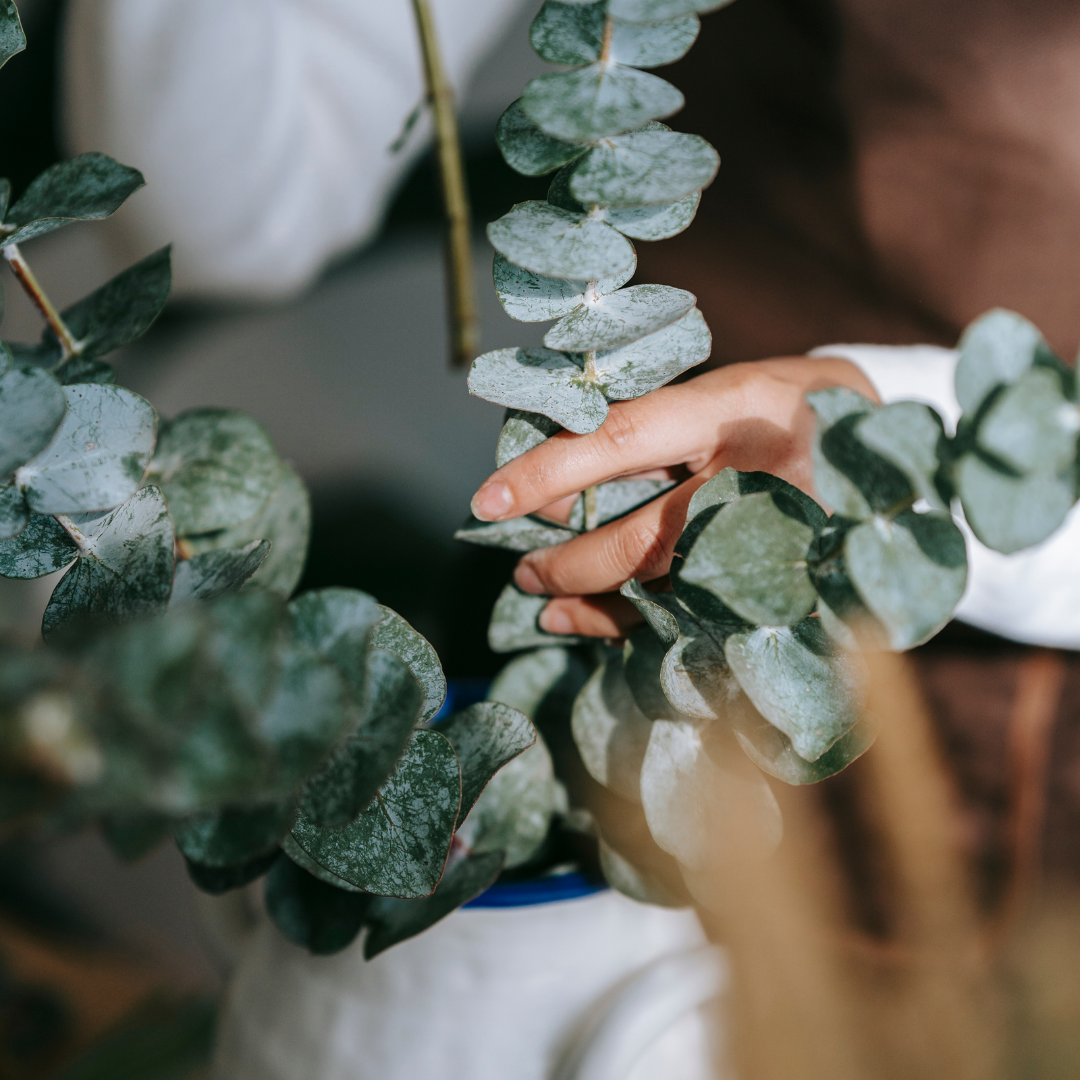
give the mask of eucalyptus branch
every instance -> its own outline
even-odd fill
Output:
[[[64,360],[80,353],[79,344],[68,328],[21,253],[17,244],[10,244],[3,247],[3,255],[24,290],[45,319],[60,343]]]
[[[432,14],[427,0],[412,0],[422,48],[427,88],[434,115],[444,206],[448,224],[447,247],[447,265],[452,337],[452,366],[468,367],[479,349],[479,319],[476,305],[471,244],[470,211],[452,90],[444,70]]]

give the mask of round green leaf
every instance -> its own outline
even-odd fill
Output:
[[[0,541],[0,576],[21,579],[33,579],[58,571],[71,563],[78,556],[78,547],[64,528],[51,516],[31,514],[25,528],[11,538]]]
[[[628,237],[648,241],[662,240],[677,235],[686,229],[695,217],[701,198],[700,192],[696,192],[675,203],[620,207],[611,207],[606,212],[606,219],[609,224]]]
[[[242,548],[208,552],[177,563],[169,604],[200,600],[211,600],[237,592],[250,578],[268,556],[271,548],[270,541],[254,541]]]
[[[554,138],[543,131],[525,114],[519,98],[502,115],[496,127],[496,141],[505,160],[515,171],[528,176],[541,176],[556,170],[584,153],[588,147]]]
[[[683,95],[673,86],[661,78],[620,64],[599,62],[577,70],[540,75],[528,84],[521,98],[524,113],[547,134],[568,141],[590,141],[632,130],[650,121],[665,117],[681,109],[684,103]]]
[[[1004,309],[994,309],[969,324],[958,345],[960,355],[955,374],[957,398],[965,413],[973,415],[994,388],[1002,384],[1009,385],[1017,381],[1039,358],[1053,356],[1039,330],[1022,316]]]
[[[715,150],[700,136],[666,130],[647,130],[611,137],[592,149],[573,165],[569,181],[570,194],[582,204],[631,205],[674,203],[698,192],[711,183],[719,167],[719,158]]]
[[[472,519],[454,533],[454,539],[483,546],[519,552],[526,552],[540,549],[564,542],[578,535],[577,531],[559,527],[530,515],[507,521],[490,523]]]
[[[329,955],[340,951],[353,942],[363,926],[370,897],[344,891],[317,879],[288,859],[277,859],[267,876],[264,896],[267,913],[286,939],[316,955]]]
[[[664,657],[660,675],[663,693],[676,711],[685,716],[703,720],[724,719],[743,705],[745,699],[725,660],[723,646],[726,630],[710,624],[698,624],[695,631],[682,634]]]
[[[0,67],[4,64],[14,55],[25,49],[26,42],[18,11],[13,0],[4,0],[0,5]],[[0,204],[0,216],[6,209],[10,186]]]
[[[531,272],[510,262],[497,252],[494,258],[493,276],[497,293],[505,312],[519,321],[535,322],[564,317],[585,304],[587,292],[600,298],[614,292],[633,276],[636,266],[636,257],[628,269],[615,276],[592,282],[545,277]]]
[[[509,409],[506,414],[504,424],[499,436],[496,453],[496,464],[499,469],[509,462],[563,429],[560,425],[540,414],[521,410]]]
[[[646,591],[638,579],[632,578],[620,588],[620,594],[631,601],[663,643],[668,646],[674,645],[679,636],[679,624],[676,615],[661,600],[662,595]]]
[[[279,485],[279,460],[267,432],[252,418],[235,410],[199,409],[185,412],[163,426],[147,480],[162,487],[180,536],[216,531],[240,524],[260,512]]]
[[[532,22],[530,29],[530,43],[541,58],[552,63],[570,65],[590,64],[600,58],[606,20],[606,3],[569,4],[548,0]]]
[[[10,368],[0,376],[0,476],[7,477],[19,466],[30,460],[46,447],[63,419],[67,406],[64,392],[55,378],[49,373],[37,367],[21,366]]]
[[[488,630],[488,643],[493,652],[500,653],[547,646],[580,644],[587,639],[565,635],[551,634],[539,629],[537,619],[551,597],[537,596],[524,593],[511,582],[504,589],[498,598],[492,612]]]
[[[366,654],[375,628],[384,615],[384,610],[371,596],[356,589],[333,587],[304,593],[290,602],[288,606],[294,636],[338,667],[360,700],[364,692],[366,672]]]
[[[613,349],[630,343],[669,326],[687,314],[694,306],[696,298],[687,291],[660,285],[639,285],[617,291],[605,296],[589,296],[586,301],[553,326],[544,336],[544,345],[550,349],[570,351],[590,351]]]
[[[269,805],[242,809],[233,808],[196,815],[188,818],[172,831],[180,851],[191,861],[208,867],[221,867],[247,863],[275,849],[289,830],[296,816],[296,803],[290,800]]]
[[[23,531],[29,521],[29,516],[24,497],[20,489],[15,484],[0,485],[0,542],[14,538]]]
[[[618,19],[642,23],[653,23],[678,18],[689,13],[705,14],[725,6],[733,0],[610,0],[608,7],[609,14]]]
[[[142,483],[154,447],[157,417],[151,405],[133,392],[114,386],[95,384],[80,384],[61,388],[68,408],[51,441],[40,453],[16,471],[15,481],[25,492],[29,508],[41,514],[78,514],[107,510],[128,500]]]
[[[700,21],[694,13],[644,25],[638,23],[614,19],[609,50],[610,59],[614,62],[637,68],[650,68],[672,63],[687,53],[696,39],[700,30]]]
[[[807,554],[815,531],[805,520],[798,504],[779,493],[763,492],[744,496],[724,507],[705,527],[684,559],[679,575],[688,583],[703,588],[717,596],[724,604],[751,623],[769,626],[787,626],[803,620],[813,609],[817,595],[807,567]]]
[[[446,682],[437,654],[429,642],[398,614],[385,606],[380,606],[381,617],[372,634],[370,641],[370,648],[384,650],[395,655],[407,665],[423,691],[423,703],[417,725],[426,724],[440,709],[446,696]]]
[[[854,433],[857,439],[900,470],[914,489],[915,493],[936,509],[944,510],[948,507],[935,482],[940,465],[938,450],[944,439],[944,426],[938,412],[926,405],[911,400],[887,405],[866,415],[855,424]]]
[[[490,242],[507,260],[538,275],[581,281],[588,281],[614,277],[633,269],[636,259],[633,247],[623,235],[598,218],[571,212],[545,202],[531,201],[516,205],[511,211],[488,226],[487,232]]]

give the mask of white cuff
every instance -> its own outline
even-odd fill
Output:
[[[953,514],[967,541],[969,572],[967,588],[955,614],[960,620],[1018,642],[1080,650],[1080,559],[1080,507],[1074,507],[1061,528],[1040,545],[1008,556],[987,548],[973,536],[958,506]],[[954,376],[958,355],[955,351],[932,346],[831,345],[812,350],[811,357],[841,357],[857,365],[873,385],[883,403],[905,400],[921,401],[937,409],[950,431],[954,430],[961,411],[954,390]]]

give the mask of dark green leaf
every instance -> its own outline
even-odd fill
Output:
[[[919,497],[926,500],[934,509],[947,510],[947,500],[942,498],[935,481],[940,464],[937,450],[944,439],[944,425],[938,413],[929,406],[910,400],[885,406],[861,418],[853,428],[856,438],[902,472]]]
[[[0,68],[13,56],[26,48],[26,40],[16,6],[13,0],[1,0],[0,5]],[[0,206],[0,216],[6,208],[7,199],[5,198]]]
[[[494,883],[503,866],[504,856],[501,851],[484,854],[470,854],[453,864],[429,897],[417,899],[373,898],[366,920],[369,928],[364,943],[364,957],[369,960],[385,950],[426,930],[443,918],[484,891]]]
[[[201,891],[214,895],[221,895],[232,890],[244,887],[266,874],[281,856],[281,850],[276,848],[266,854],[243,864],[224,867],[208,867],[186,860],[187,871],[191,880]]]
[[[734,501],[742,496],[759,492],[779,493],[798,504],[804,521],[817,531],[825,527],[827,520],[825,512],[813,499],[798,488],[776,476],[761,471],[743,472],[727,467],[711,478],[695,492],[687,508],[687,523],[691,522],[706,511]],[[689,549],[690,543],[700,530],[691,532],[688,527],[680,542],[679,553],[684,555]]]
[[[107,362],[94,359],[87,359],[81,356],[73,356],[53,369],[53,374],[64,386],[88,383],[111,384],[115,382],[116,370]]]
[[[866,518],[873,514],[894,514],[910,506],[917,499],[918,491],[903,470],[870,449],[859,437],[858,432],[865,417],[853,414],[842,419],[819,436],[815,461],[815,477],[819,490],[837,512],[851,518]]]
[[[16,483],[24,489],[29,507],[40,514],[82,514],[110,509],[129,499],[141,485],[154,448],[157,417],[151,405],[136,394],[119,387],[95,384],[81,384],[62,388],[68,408],[50,443],[36,456],[16,471]]]
[[[649,720],[667,719],[678,719],[680,715],[665,695],[661,685],[661,674],[664,661],[670,646],[663,642],[652,628],[646,625],[638,628],[630,634],[624,646],[622,659],[626,680],[637,706]]]
[[[306,785],[302,799],[302,812],[313,825],[326,828],[337,828],[352,822],[371,801],[379,787],[386,781],[404,752],[421,711],[422,693],[419,684],[404,662],[390,652],[374,649],[364,654],[366,670],[363,678],[364,696],[359,724],[343,743],[337,747]]]
[[[287,800],[277,803],[245,809],[228,808],[189,817],[172,830],[177,845],[188,860],[206,867],[221,868],[250,862],[275,850],[292,825],[297,813],[295,801]]]
[[[365,893],[360,889],[317,864],[296,842],[290,833],[282,840],[281,851],[298,866],[302,868],[321,881],[343,891],[355,893]]]
[[[197,409],[183,413],[163,426],[147,480],[162,488],[180,536],[211,532],[239,525],[261,512],[277,488],[280,480],[280,463],[268,434],[252,417],[238,411],[218,409]]]
[[[858,419],[873,412],[876,407],[869,399],[846,387],[835,387],[807,394],[807,400],[817,416],[817,434],[812,447],[815,486],[821,498],[838,513],[854,519],[866,519],[873,512],[859,487],[840,469],[833,465],[823,446],[823,436],[842,420],[847,420],[847,432],[849,436]],[[862,447],[856,443],[855,454]]]
[[[7,477],[19,466],[33,458],[47,446],[63,419],[67,406],[64,392],[55,378],[46,371],[30,366],[8,367],[0,379],[0,477]]]
[[[449,742],[435,730],[423,730],[413,733],[408,749],[395,771],[365,811],[346,827],[334,830],[317,828],[301,815],[291,835],[316,862],[358,887],[377,894],[410,898],[431,895],[439,881],[449,850],[460,804],[461,788],[458,760]]]
[[[853,660],[837,653],[819,621],[811,618],[793,627],[764,627],[733,631],[725,642],[725,656],[741,687],[763,717],[787,735],[799,756],[813,763],[850,729],[862,713],[860,694],[861,673]]]
[[[817,595],[808,570],[807,555],[815,530],[806,520],[800,504],[780,493],[747,494],[722,508],[703,529],[686,556],[679,573],[685,582],[707,590],[750,623],[771,626],[793,625],[812,612]]]
[[[14,537],[0,542],[0,576],[24,579],[38,578],[62,569],[73,561],[78,555],[78,547],[61,525],[51,516],[31,514],[26,527]]]
[[[518,204],[509,212],[488,226],[487,235],[494,248],[509,261],[538,275],[581,281],[587,281],[614,277],[630,270],[634,266],[636,258],[633,247],[624,236],[600,219],[562,209],[547,202],[531,201]]]
[[[286,939],[316,955],[329,955],[340,951],[352,943],[362,928],[370,900],[367,896],[338,889],[317,879],[288,859],[277,859],[267,876],[265,890],[265,903],[268,914]]]
[[[506,110],[499,121],[496,130],[496,140],[506,162],[519,173],[530,176],[540,176],[554,171],[585,152],[586,147],[554,138],[544,132],[524,113],[519,99]]]
[[[104,816],[100,823],[102,835],[109,847],[125,863],[135,863],[157,848],[169,836],[171,821],[166,815],[150,812],[136,812],[118,813]]]
[[[47,636],[66,623],[85,617],[110,623],[160,612],[165,609],[172,586],[174,566],[174,534],[167,508],[158,489],[146,486],[116,510],[100,515],[72,515],[69,526],[79,546],[79,557],[54,590],[43,617],[42,632]]]
[[[384,611],[371,596],[356,589],[332,587],[305,593],[291,601],[288,607],[295,637],[335,664],[346,678],[359,703],[364,698],[367,673],[367,652],[375,627],[384,616]]]
[[[590,141],[632,130],[650,121],[665,117],[681,109],[684,103],[683,95],[665,80],[623,65],[607,62],[599,62],[577,70],[540,75],[528,84],[521,98],[523,112],[547,134],[566,141]]]
[[[25,528],[29,519],[28,512],[22,492],[16,485],[11,484],[0,486],[0,542],[12,539],[20,534]]]
[[[446,695],[446,682],[437,654],[429,642],[398,614],[382,605],[380,620],[373,632],[370,642],[371,649],[382,649],[395,655],[408,666],[423,692],[423,702],[420,714],[416,721],[417,725],[424,725],[440,710]]]
[[[497,600],[492,612],[488,630],[488,643],[493,652],[501,653],[552,645],[568,645],[579,644],[588,639],[564,635],[551,634],[539,629],[537,619],[551,597],[535,596],[524,593],[511,582],[504,589]]]
[[[194,556],[177,564],[170,599],[171,604],[199,600],[210,600],[237,592],[259,567],[269,554],[271,545],[269,541],[255,541],[243,548],[221,550]]]
[[[4,224],[7,235],[1,239],[4,244],[21,243],[77,220],[90,220],[108,217],[136,190],[144,184],[144,178],[137,170],[124,166],[104,154],[94,152],[82,154],[51,166],[36,178],[5,215]]]
[[[305,564],[311,523],[310,500],[302,480],[288,463],[280,463],[280,477],[277,488],[262,509],[254,517],[222,531],[185,538],[184,543],[193,555],[218,550],[240,548],[254,541],[269,540],[272,544],[270,554],[252,577],[252,584],[283,597],[290,596],[298,584]]]
[[[660,682],[664,695],[676,711],[682,715],[704,720],[721,719],[730,720],[731,715],[745,707],[745,699],[726,662],[723,645],[730,628],[707,623],[697,623],[692,626],[684,626],[683,632],[664,657],[660,673]]]
[[[628,206],[675,203],[700,191],[712,182],[719,167],[719,157],[711,145],[699,136],[667,130],[646,130],[619,135],[606,139],[569,167],[569,191],[583,205]]]
[[[498,702],[487,701],[477,703],[439,723],[437,730],[449,740],[457,755],[461,770],[462,791],[458,822],[463,821],[493,776],[509,762],[535,743],[538,735],[528,718],[515,708]]]

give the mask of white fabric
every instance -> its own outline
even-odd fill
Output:
[[[176,295],[234,296],[272,299],[290,295],[309,283],[330,258],[372,237],[396,182],[427,140],[431,125],[426,115],[397,153],[390,149],[424,94],[421,58],[411,0],[70,0],[65,37],[65,127],[70,151],[101,150],[144,171],[148,183],[122,215],[129,242],[142,251],[173,241]],[[525,0],[431,0],[444,60],[454,87],[460,91]]]
[[[314,956],[288,943],[264,917],[243,951],[227,997],[211,1074],[215,1080],[552,1080],[606,1075],[584,1067],[594,1055],[573,1052],[598,1031],[615,1040],[610,1049],[617,1060],[624,1041],[641,1044],[640,1033],[625,1027],[649,1023],[669,998],[678,1016],[684,988],[656,976],[654,961],[703,946],[704,937],[694,913],[642,905],[610,890],[586,898],[512,908],[462,908],[423,933],[365,962],[359,942],[334,956]],[[711,1025],[695,1011],[654,1042],[619,1080],[705,1080],[713,1075]],[[640,976],[646,977],[638,995],[625,993]],[[596,1023],[623,1011],[625,1023]],[[721,986],[727,970],[720,956],[716,980]]]
[[[957,617],[972,625],[1020,642],[1080,650],[1080,506],[1073,508],[1061,529],[1041,544],[1011,555],[1003,555],[986,547],[974,537],[958,509],[955,517],[966,536],[969,560],[968,586],[957,610]],[[874,386],[882,401],[917,400],[934,406],[953,431],[961,413],[954,389],[954,376],[958,355],[955,351],[929,346],[896,347],[860,345],[832,345],[815,349],[810,355],[845,358],[858,366]]]

